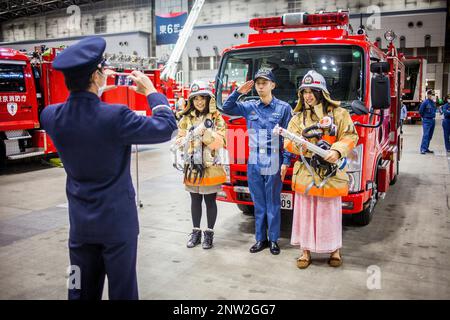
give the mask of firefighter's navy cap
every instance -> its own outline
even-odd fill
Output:
[[[254,81],[255,81],[259,78],[263,78],[273,82],[275,82],[275,77],[272,71],[270,70],[258,70],[254,77]]]
[[[103,56],[106,46],[106,42],[103,38],[95,36],[87,37],[72,45],[60,53],[55,59],[53,63],[54,69],[61,71],[66,75],[79,75],[90,74],[103,66],[105,61]]]

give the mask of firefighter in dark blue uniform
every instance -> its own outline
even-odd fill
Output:
[[[289,104],[272,96],[272,91],[275,87],[275,77],[272,71],[266,70],[261,70],[256,73],[253,81],[248,81],[232,93],[224,103],[222,108],[225,113],[232,115],[237,115],[245,117],[248,129],[249,143],[248,178],[248,185],[254,205],[255,219],[255,233],[256,243],[249,249],[252,254],[269,247],[272,254],[276,255],[281,252],[277,242],[280,234],[281,218],[280,214],[281,204],[281,194],[283,182],[292,154],[282,149],[283,143],[281,138],[272,134],[273,129],[277,124],[286,129],[292,115],[292,109]],[[254,85],[261,99],[242,102],[238,101],[239,96],[249,93]]]
[[[142,73],[135,71],[131,77],[136,84],[134,90],[147,96],[148,103],[153,113],[152,117],[139,116],[124,105],[112,105],[100,101],[99,96],[106,82],[103,54],[106,46],[105,39],[98,37],[88,37],[71,46],[58,55],[53,64],[54,68],[63,72],[70,95],[65,103],[47,106],[40,115],[42,126],[50,135],[58,151],[67,174],[66,193],[68,198],[70,226],[69,249],[71,266],[75,266],[80,272],[80,286],[69,287],[69,299],[101,299],[105,275],[108,277],[109,299],[138,299],[138,292],[136,271],[137,241],[139,230],[135,194],[130,173],[131,144],[159,143],[170,140],[172,134],[177,126],[166,97],[156,91],[150,80]]]
[[[434,152],[428,149],[433,135],[435,126],[436,106],[435,102],[433,100],[434,94],[432,90],[427,91],[427,99],[420,105],[419,112],[422,118],[423,134],[420,150],[421,154],[432,153]]]
[[[450,93],[446,98],[446,103],[441,107],[442,113],[444,117],[442,121],[443,130],[444,134],[444,139],[445,147],[447,152],[450,153]]]

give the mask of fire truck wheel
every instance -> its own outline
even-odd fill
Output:
[[[241,210],[244,215],[254,215],[254,207],[249,205],[243,205],[239,204],[237,205],[240,210]]]
[[[365,226],[369,224],[372,219],[376,205],[378,201],[378,188],[376,183],[373,183],[372,195],[369,200],[364,206],[364,210],[357,214],[352,215],[353,224],[359,226]],[[378,177],[378,173],[376,170],[374,177]]]

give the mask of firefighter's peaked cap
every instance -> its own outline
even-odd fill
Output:
[[[329,94],[326,84],[325,78],[320,74],[314,70],[310,70],[303,78],[301,84],[299,88],[299,91],[303,91],[302,90],[307,88],[318,89],[325,92]]]

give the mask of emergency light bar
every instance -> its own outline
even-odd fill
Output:
[[[250,27],[258,31],[270,29],[297,28],[310,27],[344,26],[349,23],[349,12],[335,12],[329,13],[309,14],[305,12],[300,12],[298,13],[292,13],[284,14],[281,16],[276,17],[258,18],[251,19],[249,23]]]

